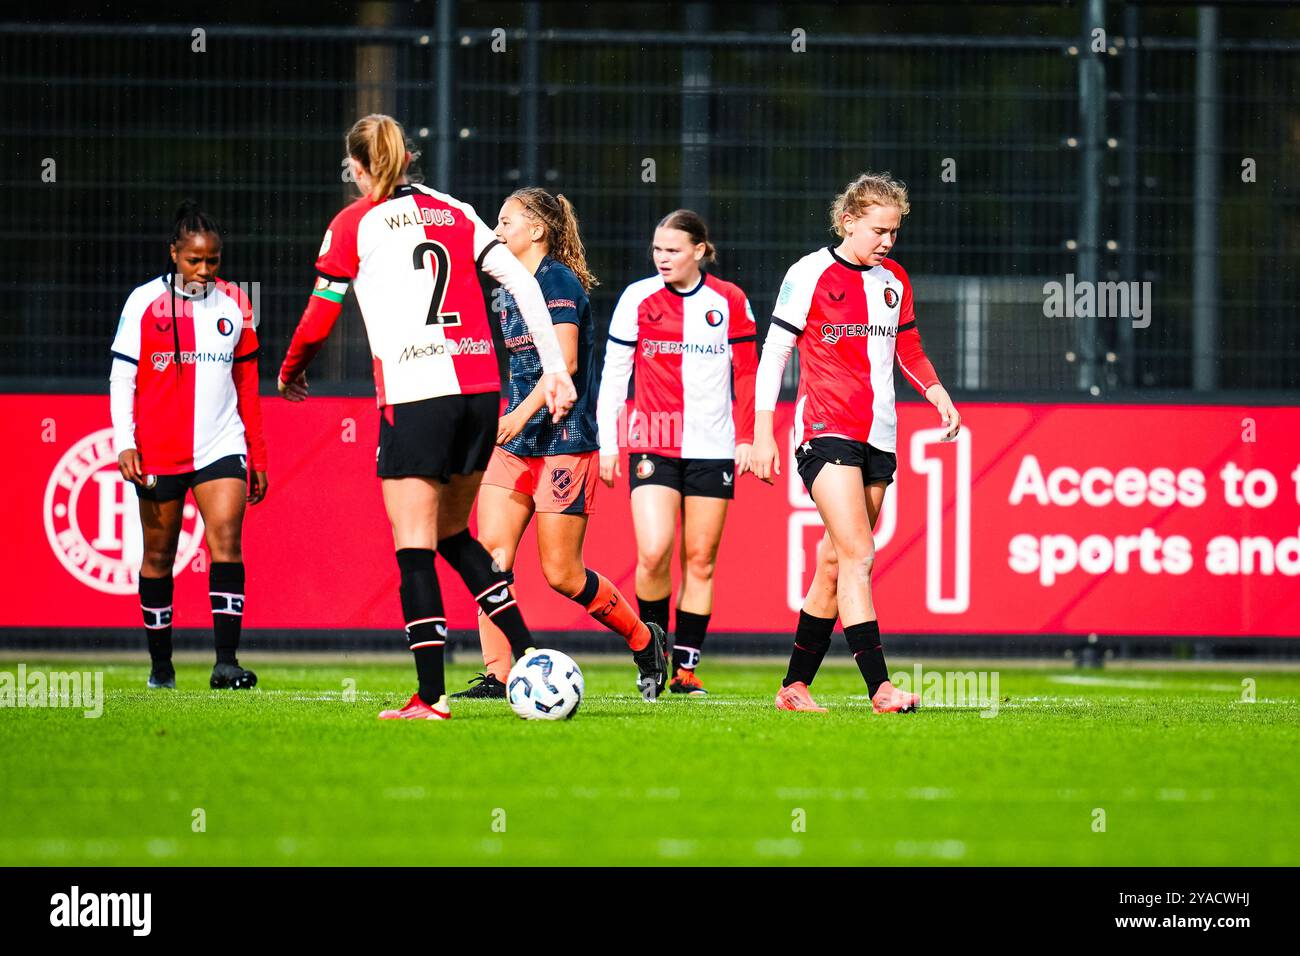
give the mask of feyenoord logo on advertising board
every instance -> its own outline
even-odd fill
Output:
[[[106,594],[128,595],[137,593],[143,542],[136,496],[130,484],[121,477],[114,452],[111,427],[87,435],[67,450],[59,460],[48,480],[44,497],[43,516],[47,539],[60,563],[77,581]],[[173,573],[179,573],[196,554],[203,540],[203,523],[194,505],[188,502],[183,505],[182,527]]]

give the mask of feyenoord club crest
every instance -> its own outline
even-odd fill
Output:
[[[705,314],[706,321],[710,327],[717,327],[721,325],[724,320],[724,315],[720,310],[714,309],[710,309]]]
[[[65,452],[56,465],[47,484],[44,498],[43,517],[48,541],[60,563],[78,581],[106,594],[132,595],[138,592],[138,573],[142,558],[143,542],[136,495],[131,484],[121,477],[113,447],[112,428],[103,429],[84,437]],[[203,540],[203,523],[193,503],[184,504],[182,525],[173,572],[178,573],[192,560]]]
[[[655,463],[647,457],[643,457],[636,465],[636,477],[641,480],[645,480],[655,473]]]
[[[568,468],[553,468],[551,472],[551,482],[554,489],[555,496],[558,498],[567,498],[573,482],[573,476],[572,471]]]
[[[886,285],[883,295],[886,306],[893,309],[899,302],[899,296],[896,290]]]

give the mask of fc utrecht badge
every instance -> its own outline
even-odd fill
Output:
[[[561,499],[567,498],[571,490],[573,479],[573,472],[568,468],[553,468],[551,472],[551,481],[556,498]]]

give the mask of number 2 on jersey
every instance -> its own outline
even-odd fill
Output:
[[[456,312],[443,312],[442,310],[448,287],[451,267],[450,256],[445,246],[435,241],[425,241],[416,246],[413,252],[413,267],[417,270],[425,269],[425,254],[432,254],[433,264],[433,291],[426,325],[456,326],[461,324],[460,314]]]

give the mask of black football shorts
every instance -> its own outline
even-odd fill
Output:
[[[857,466],[862,470],[864,485],[883,482],[886,486],[893,481],[896,470],[896,455],[876,448],[866,443],[833,436],[808,439],[796,449],[796,462],[799,474],[810,494],[815,479],[826,464]]]
[[[380,426],[377,456],[377,473],[380,478],[413,477],[437,478],[445,484],[454,475],[466,475],[485,470],[493,452],[498,428],[500,401],[499,392],[463,395],[448,395],[412,402],[389,405],[380,410]]]
[[[184,498],[190,488],[208,481],[223,478],[236,478],[246,482],[248,478],[246,455],[233,454],[223,457],[199,470],[186,473],[171,475],[147,476],[155,482],[149,487],[135,486],[138,498],[152,501],[163,502]]]
[[[631,490],[646,485],[659,485],[674,488],[685,497],[694,496],[734,500],[735,459],[674,458],[651,453],[634,452],[629,455],[628,465]]]

